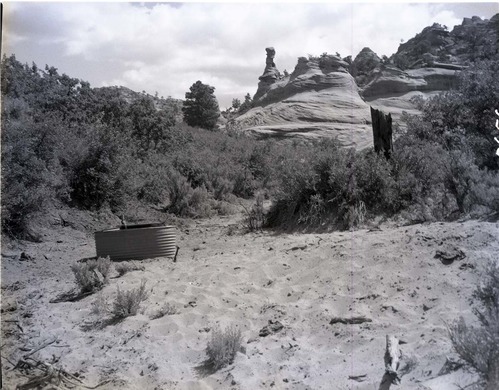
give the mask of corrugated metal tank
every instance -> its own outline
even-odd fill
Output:
[[[145,224],[141,225],[132,225],[125,228],[116,228],[95,232],[95,238],[97,257],[104,257],[109,256],[111,260],[119,261],[122,260],[142,259],[158,257],[166,257],[173,258],[176,253],[176,232],[175,227],[158,224]]]

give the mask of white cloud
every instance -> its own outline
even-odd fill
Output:
[[[124,85],[135,90],[182,98],[192,83],[199,80],[214,86],[222,107],[230,104],[233,97],[242,98],[247,92],[254,93],[265,64],[265,47],[274,46],[277,52],[275,62],[280,70],[293,71],[298,57],[326,52],[355,56],[363,47],[368,46],[380,55],[390,55],[396,51],[401,39],[407,40],[435,21],[451,27],[461,22],[461,15],[456,15],[451,4],[371,4],[253,3],[249,4],[227,3],[148,4],[144,6],[128,3],[9,3],[5,6],[7,51],[14,53],[23,61],[47,62],[72,76],[88,80],[95,86],[108,85]]]

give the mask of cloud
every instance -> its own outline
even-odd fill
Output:
[[[277,50],[275,61],[280,70],[293,71],[298,57],[326,52],[355,56],[363,47],[368,46],[380,55],[390,55],[396,51],[401,39],[407,40],[435,21],[451,27],[462,22],[450,4],[393,4],[263,3],[143,3],[6,3],[5,48],[23,61],[51,64],[72,76],[90,81],[94,86],[111,85],[123,85],[135,90],[182,98],[194,81],[200,80],[213,86],[222,107],[229,105],[233,97],[241,98],[248,92],[254,94],[265,63],[265,47],[272,46]]]

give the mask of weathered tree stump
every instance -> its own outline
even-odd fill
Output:
[[[383,151],[386,158],[389,159],[393,150],[392,137],[392,119],[391,114],[385,114],[379,110],[371,108],[370,107],[372,120],[373,134],[374,148],[376,153]]]
[[[385,367],[385,373],[379,386],[379,390],[389,390],[392,384],[400,385],[400,379],[398,371],[400,363],[400,357],[401,353],[399,347],[399,340],[394,336],[386,335],[386,349],[384,357]]]

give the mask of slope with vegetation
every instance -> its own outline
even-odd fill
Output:
[[[170,388],[237,386],[241,388],[275,387],[277,380],[305,388],[326,386],[335,381],[348,388],[354,380],[369,378],[364,388],[373,388],[384,365],[373,366],[372,357],[384,349],[385,332],[404,333],[410,344],[402,348],[421,359],[408,362],[419,367],[403,380],[417,390],[420,384],[436,389],[445,381],[482,379],[492,390],[497,384],[498,267],[493,261],[485,273],[484,284],[476,289],[478,323],[469,323],[470,316],[450,326],[450,340],[441,320],[453,321],[477,280],[474,270],[497,251],[497,223],[461,220],[480,216],[496,221],[499,211],[499,166],[495,109],[499,109],[499,58],[497,50],[481,50],[455,78],[452,89],[427,99],[414,99],[419,115],[404,115],[389,161],[370,150],[346,149],[340,140],[318,138],[306,144],[253,139],[227,126],[226,131],[214,129],[210,116],[196,115],[195,129],[180,121],[190,112],[182,102],[136,93],[124,88],[91,88],[87,82],[59,74],[55,68],[23,65],[13,56],[2,58],[2,233],[14,238],[45,241],[40,243],[15,242],[2,253],[2,292],[21,304],[2,303],[2,311],[10,320],[1,326],[10,358],[21,362],[6,374],[12,383],[24,383],[17,370],[42,370],[43,375],[25,382],[25,387],[56,380],[75,385],[73,372],[83,373],[94,383],[109,383],[110,388],[166,386]],[[329,230],[376,225],[383,218],[401,218],[402,222],[457,221],[452,223],[365,230],[349,233],[286,235],[237,235],[240,215],[221,221],[180,221],[181,261],[145,260],[145,266],[127,265],[114,266],[117,276],[109,277],[112,266],[106,258],[69,265],[68,258],[91,256],[96,251],[84,233],[62,226],[37,229],[35,222],[61,210],[75,210],[83,214],[101,211],[117,214],[132,222],[144,215],[196,218],[230,214],[244,198],[257,200],[246,212],[248,230]],[[342,60],[330,55],[306,59],[297,74],[295,86],[311,75],[322,87],[322,98],[336,81],[351,87],[360,76],[369,87],[371,72],[389,61],[363,49],[364,60],[353,61],[357,71],[349,75]],[[262,108],[248,96],[243,104],[236,101],[226,115],[233,121],[237,109],[241,120]],[[459,355],[479,373],[470,375],[444,359],[451,341]],[[66,278],[73,271],[78,289],[71,300],[52,300],[54,292],[74,284]],[[64,349],[65,369],[53,370],[58,363],[42,350],[51,344]],[[325,101],[317,100],[314,112],[289,96],[305,115],[320,111]],[[43,348],[20,352],[19,342],[32,343],[35,338]],[[354,314],[374,320],[358,326],[344,319]],[[271,88],[261,95],[269,104],[283,92]],[[197,368],[202,375],[196,379],[190,370],[206,355],[206,362]],[[206,86],[213,115],[215,110],[212,87]],[[346,361],[362,370],[345,374]],[[31,354],[37,353],[46,363],[34,364]],[[52,343],[39,340],[42,333],[56,338]],[[270,211],[265,215],[264,197],[271,201]],[[139,365],[122,373],[118,369],[133,363]],[[99,293],[90,310],[88,296]],[[151,289],[138,279],[145,275],[151,283]],[[275,344],[262,342],[256,335],[274,340]],[[410,57],[410,43],[402,52]],[[291,125],[301,118],[286,118]],[[232,327],[235,318],[243,327]],[[446,364],[438,375],[433,371]]]
[[[2,136],[2,228],[9,236],[29,237],[28,223],[34,214],[58,205],[89,210],[109,209],[116,214],[127,214],[130,205],[136,203],[180,216],[201,217],[230,212],[238,196],[246,199],[263,190],[274,202],[268,221],[270,227],[294,224],[316,225],[332,222],[339,226],[353,226],[378,215],[392,215],[402,212],[412,221],[449,219],[462,215],[482,215],[498,211],[499,178],[494,139],[495,108],[499,106],[498,60],[496,56],[476,62],[460,74],[458,88],[426,100],[417,101],[421,116],[405,116],[407,130],[397,135],[392,159],[388,162],[368,150],[358,152],[342,148],[335,140],[321,140],[305,145],[254,140],[236,132],[216,132],[190,127],[178,122],[179,103],[170,99],[159,106],[151,96],[136,94],[134,99],[125,99],[117,88],[91,88],[88,83],[59,74],[53,67],[42,71],[35,66],[22,65],[14,57],[4,58],[2,64],[3,123]]]
[[[36,239],[29,224],[35,216],[54,208],[62,207],[93,211],[106,209],[131,221],[138,217],[130,211],[135,204],[184,217],[203,217],[231,212],[236,197],[249,198],[259,189],[270,189],[273,185],[274,172],[284,160],[291,159],[295,151],[272,142],[264,144],[235,134],[224,134],[191,127],[180,121],[182,103],[173,99],[160,99],[121,88],[91,88],[87,82],[58,73],[52,66],[42,70],[35,65],[22,64],[13,57],[3,57],[1,88],[3,100],[2,113],[2,231],[13,237]]]

